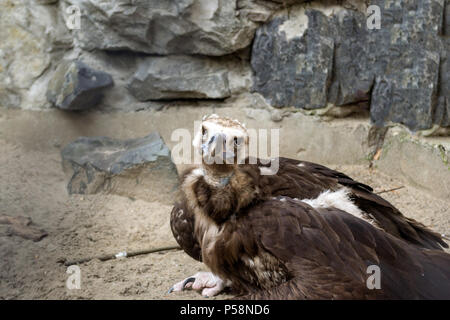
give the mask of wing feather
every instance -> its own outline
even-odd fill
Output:
[[[327,190],[336,190],[343,187],[348,187],[351,191],[351,198],[360,209],[373,219],[376,224],[387,232],[397,237],[425,248],[442,250],[442,247],[448,248],[448,244],[443,240],[441,235],[431,230],[424,225],[410,218],[405,217],[399,210],[386,200],[374,193],[370,186],[354,180],[345,174],[315,163],[279,157],[279,170],[276,175],[268,176],[261,176],[257,183],[267,196],[287,196],[292,198],[307,199],[315,198],[321,193]],[[264,165],[260,162],[255,166],[268,166],[269,164]]]
[[[188,209],[185,203],[181,202],[175,204],[173,208],[171,213],[170,224],[172,232],[177,242],[185,252],[195,260],[202,261],[201,253],[201,249],[200,245],[194,236],[195,221],[195,217],[193,215]]]
[[[333,208],[316,210],[306,204],[288,198],[283,201],[273,199],[260,204],[249,210],[246,222],[250,224],[255,235],[260,235],[260,246],[286,265],[291,275],[290,285],[296,292],[304,294],[306,298],[335,298],[339,299],[354,298],[380,298],[401,299],[405,298],[422,299],[433,299],[450,298],[450,255],[439,251],[423,250],[394,237],[376,228],[363,220]],[[366,288],[367,267],[373,264],[379,265],[382,276],[382,290],[370,290]],[[306,221],[312,221],[312,216],[321,222],[314,225]],[[297,224],[293,221],[297,217]],[[330,291],[327,295],[326,290]]]

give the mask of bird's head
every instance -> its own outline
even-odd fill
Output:
[[[223,117],[213,114],[202,119],[202,123],[193,141],[193,145],[196,152],[199,152],[202,157],[203,165],[227,167],[242,163],[247,154],[249,139],[245,125],[236,120],[227,117]]]

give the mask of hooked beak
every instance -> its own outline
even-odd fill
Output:
[[[217,133],[211,137],[207,142],[202,144],[201,147],[204,157],[213,158],[216,160],[218,156],[220,160],[223,160],[219,163],[222,164],[224,160],[226,163],[230,163],[227,161],[234,161],[235,154],[233,150],[227,150],[225,143],[226,141],[226,135],[222,133]],[[220,156],[221,153],[221,158]]]

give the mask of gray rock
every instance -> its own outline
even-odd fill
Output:
[[[83,49],[128,50],[162,55],[173,54],[225,55],[246,47],[251,43],[257,25],[245,16],[240,15],[235,1],[223,0],[138,0],[134,1],[124,0],[101,1],[97,0],[66,0],[66,5],[77,5],[82,11],[81,29],[74,31],[78,43]]]
[[[325,16],[321,12],[309,9],[306,13],[309,19],[308,26],[308,32],[300,36],[289,37],[284,30],[287,20],[280,18],[276,18],[269,23],[258,29],[253,46],[251,62],[254,73],[254,83],[253,90],[262,94],[274,107],[293,106],[306,109],[312,109],[324,107],[327,103],[327,93],[332,71],[334,42],[332,38],[325,36],[328,27]]]
[[[183,56],[172,56],[168,57],[151,57],[142,62],[139,66],[137,71],[129,82],[129,91],[140,101],[153,100],[197,98],[198,99],[222,99],[230,96],[230,90],[228,82],[228,71],[219,63],[211,59]]]
[[[333,37],[336,43],[334,64],[332,81],[329,92],[328,101],[336,106],[340,106],[370,100],[370,92],[373,86],[375,75],[375,71],[370,65],[373,60],[371,48],[368,44],[372,35],[366,25],[366,17],[359,12],[348,10],[343,10],[331,17],[329,23],[332,27]]]
[[[434,123],[435,123],[443,127],[450,127],[450,39],[447,38],[443,40],[444,42],[444,48],[443,53],[441,56],[440,72],[439,79],[439,96],[436,111]]]
[[[439,56],[435,53],[427,51],[422,48],[413,46],[409,50],[403,47],[399,49],[397,59],[392,59],[386,66],[385,74],[377,78],[373,91],[371,103],[371,119],[375,125],[381,126],[390,121],[403,124],[414,130],[421,130],[431,128],[433,119],[433,108],[437,93],[439,69]]]
[[[50,4],[56,4],[54,3],[58,2],[58,0],[33,0],[39,4],[47,5]]]
[[[449,98],[443,95],[438,97],[437,107],[434,116],[434,123],[442,127],[450,127],[450,102]]]
[[[397,0],[394,5],[388,6],[381,0],[371,1],[382,8],[382,29],[372,32],[371,40],[368,44],[371,53],[368,58],[373,61],[369,66],[376,76],[376,80],[373,90],[371,102],[371,118],[375,125],[380,126],[384,125],[388,122],[402,123],[412,130],[422,130],[431,128],[435,119],[434,111],[437,107],[439,82],[440,58],[444,50],[439,34],[444,12],[443,1],[426,0],[418,2],[410,2]],[[387,45],[380,46],[381,42]]]
[[[21,102],[21,98],[19,94],[18,93],[8,89],[0,88],[0,107],[13,108],[20,106]]]
[[[367,45],[370,35],[367,28],[365,14],[360,11],[340,9],[334,14],[319,5],[306,10],[304,6],[297,6],[291,12],[289,18],[285,16],[277,18],[257,31],[253,49],[252,66],[254,68],[255,82],[254,90],[261,93],[275,105],[280,107],[294,105],[298,107],[308,109],[325,107],[328,102],[338,106],[369,100],[374,80],[374,72],[369,66],[371,61],[370,56],[372,48]],[[320,59],[321,55],[311,49],[326,47],[329,43],[333,43],[333,50],[324,50],[324,59]],[[314,75],[305,70],[298,69],[296,63],[303,60],[310,70],[314,69]],[[290,34],[289,45],[285,46],[286,32]],[[312,52],[305,55],[302,51],[305,47]],[[271,87],[277,88],[271,92]],[[311,98],[307,97],[311,91]],[[290,62],[295,59],[294,65]]]
[[[67,187],[69,194],[81,194],[110,193],[152,201],[159,200],[170,202],[177,188],[178,181],[176,168],[171,159],[170,151],[158,133],[154,132],[143,138],[124,140],[119,140],[106,137],[81,137],[68,145],[62,150],[63,167],[70,180]],[[158,200],[149,198],[153,193],[147,191],[156,188],[161,196]]]
[[[278,16],[257,30],[251,60],[254,76],[253,90],[263,95],[275,107],[295,106],[306,109],[322,108],[329,104],[340,106],[370,101],[372,122],[378,126],[383,126],[390,122],[401,123],[413,130],[429,129],[435,122],[448,126],[448,80],[449,68],[447,60],[448,38],[440,36],[445,30],[444,0],[407,1],[403,0],[373,0],[369,3],[381,7],[381,29],[368,30],[365,12],[340,8],[333,12],[317,5],[295,7],[288,16]]]
[[[450,1],[446,0],[445,8],[444,23],[444,27],[443,34],[447,36],[450,36]]]
[[[47,100],[59,108],[67,110],[80,110],[92,108],[99,103],[102,97],[102,89],[111,86],[113,83],[112,78],[108,73],[95,70],[80,61],[63,61],[58,67],[49,83],[47,91]]]
[[[50,107],[45,97],[45,89],[36,83],[50,70],[52,55],[49,49],[52,45],[52,30],[57,27],[54,15],[57,11],[53,6],[43,6],[29,0],[17,0],[13,1],[0,1],[0,106],[13,107],[19,107],[28,109]]]

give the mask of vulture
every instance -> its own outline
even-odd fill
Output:
[[[351,178],[344,174],[314,163],[279,157],[279,171],[271,173],[270,164],[247,155],[249,139],[246,128],[239,121],[215,115],[204,117],[200,129],[193,141],[194,147],[202,156],[202,163],[187,170],[181,175],[180,196],[171,213],[170,224],[175,239],[187,254],[206,265],[212,272],[200,272],[175,284],[168,292],[190,289],[200,290],[204,296],[215,296],[229,286],[241,299],[450,299],[450,255],[441,250],[448,247],[442,236],[414,220],[406,217],[390,203],[373,192],[372,188]],[[378,268],[379,286],[369,285],[372,267]]]

